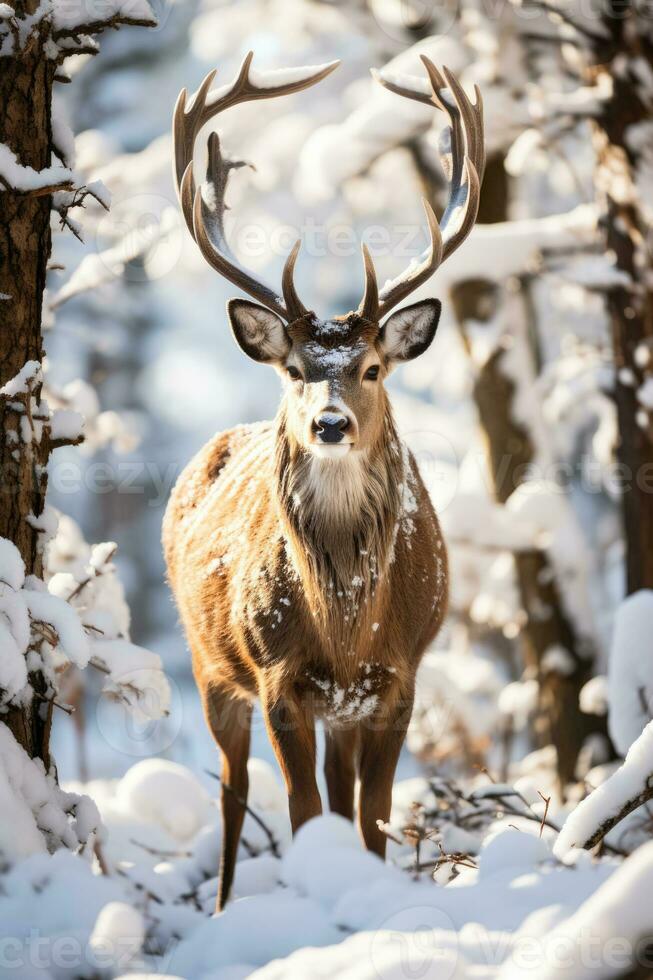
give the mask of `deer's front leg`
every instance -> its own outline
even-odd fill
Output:
[[[398,697],[391,705],[387,705],[385,716],[373,716],[361,725],[359,769],[360,786],[359,797],[359,827],[366,847],[381,857],[385,857],[387,838],[378,828],[377,821],[387,822],[390,816],[394,775],[412,712],[414,692]]]
[[[263,707],[268,733],[285,780],[288,796],[290,817],[293,833],[309,819],[322,813],[322,806],[315,775],[316,759],[316,747],[313,706],[294,693],[263,699]]]

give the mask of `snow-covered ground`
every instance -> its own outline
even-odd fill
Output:
[[[457,829],[438,839],[467,853],[455,866],[445,860],[432,877],[439,850],[432,840],[423,842],[420,862],[429,869],[415,873],[412,847],[391,842],[388,863],[363,850],[354,826],[331,813],[306,824],[291,844],[284,790],[268,763],[250,760],[250,806],[266,827],[247,814],[232,900],[223,914],[213,917],[221,823],[211,795],[187,767],[153,758],[136,763],[121,780],[97,780],[82,788],[96,801],[106,828],[96,857],[62,850],[50,856],[37,849],[0,876],[0,969],[5,976],[62,978],[151,974],[200,980],[235,980],[249,976],[298,980],[316,977],[450,980],[461,977],[605,977],[617,974],[646,929],[647,890],[653,885],[653,844],[646,845],[625,862],[612,856],[596,860],[582,851],[564,864],[553,855],[555,832],[533,820],[508,815],[489,821],[480,833]],[[424,780],[410,779],[395,784],[392,836],[415,817],[410,804],[430,791]]]

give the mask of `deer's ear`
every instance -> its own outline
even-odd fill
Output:
[[[227,310],[230,326],[235,339],[242,351],[255,361],[273,364],[282,361],[287,355],[290,345],[283,322],[279,316],[262,306],[245,300],[233,299],[227,303]]]
[[[401,309],[390,316],[381,329],[381,344],[390,361],[401,362],[411,360],[424,353],[433,341],[441,314],[441,302],[436,299],[427,299]]]

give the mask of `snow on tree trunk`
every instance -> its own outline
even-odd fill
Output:
[[[597,159],[596,184],[605,197],[605,242],[616,258],[616,267],[629,278],[631,285],[609,291],[607,301],[611,318],[616,370],[616,397],[620,435],[619,458],[626,475],[623,503],[627,556],[626,573],[628,593],[653,586],[653,498],[650,491],[653,474],[653,420],[641,388],[651,376],[653,361],[653,265],[651,259],[651,208],[650,149],[653,139],[651,108],[653,100],[653,41],[650,18],[630,0],[608,0],[602,23],[606,33],[606,41],[595,41],[590,77],[596,86],[607,75],[612,94],[601,102],[595,132]]]
[[[51,196],[46,190],[23,191],[0,185],[0,309],[2,325],[0,332],[0,388],[15,379],[27,363],[42,361],[42,305],[51,246],[50,224]],[[40,404],[40,382],[36,377],[33,392],[29,383],[14,397],[0,394],[0,465],[1,469],[0,536],[12,540],[19,549],[28,574],[42,575],[42,563],[35,520],[43,511],[47,481],[48,442],[22,444],[21,423],[29,402],[29,411]],[[0,141],[16,156],[18,165],[40,171],[50,167],[52,147],[51,104],[55,62],[44,57],[40,38],[35,43],[18,46],[14,54],[3,57],[0,75]],[[10,710],[4,719],[18,741],[31,757],[40,756],[48,766],[48,741],[52,707],[36,697],[31,704]],[[14,4],[18,18],[32,14],[38,5],[37,0],[19,0]],[[38,696],[46,693],[45,679],[35,674],[30,680]]]

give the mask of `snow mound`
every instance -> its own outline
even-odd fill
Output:
[[[474,975],[490,978],[522,977],[522,949],[529,949],[529,976],[551,978],[550,936],[627,936],[634,942],[647,914],[646,889],[651,887],[652,845],[642,849],[621,868],[615,859],[577,860],[572,868],[556,861],[536,821],[498,819],[488,827],[475,860],[444,886],[383,861],[363,848],[355,826],[335,814],[326,814],[307,823],[291,842],[279,831],[281,787],[269,766],[255,759],[250,766],[257,815],[274,831],[275,843],[248,814],[236,870],[234,896],[223,913],[213,916],[220,838],[219,813],[194,773],[179,764],[155,758],[138,762],[119,782],[88,784],[105,818],[107,835],[102,844],[106,874],[94,873],[90,861],[65,851],[35,853],[0,872],[0,935],[18,937],[18,951],[30,977],[52,973],[32,969],[34,934],[51,945],[61,936],[74,937],[74,956],[56,971],[57,980],[89,976],[144,978],[152,976],[201,980],[340,978],[405,980],[406,975],[452,980]],[[426,798],[429,783],[413,778],[397,788],[397,801]],[[585,976],[579,969],[559,976]]]
[[[145,759],[134,765],[120,782],[116,796],[117,805],[126,811],[161,827],[178,841],[186,841],[194,837],[210,817],[211,800],[208,793],[187,768],[174,762],[161,759]]]

